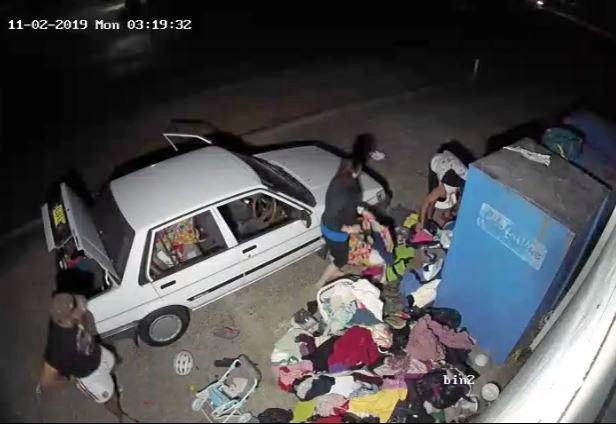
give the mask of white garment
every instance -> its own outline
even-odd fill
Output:
[[[386,155],[384,153],[377,150],[370,152],[370,158],[376,161],[380,161],[384,159],[385,159]]]
[[[446,199],[443,201],[437,201],[435,204],[435,208],[439,210],[445,210],[450,209],[457,204],[457,196],[458,188],[450,186],[446,184],[442,184],[445,188],[446,194]]]
[[[414,301],[414,306],[417,306],[418,308],[422,308],[435,301],[437,294],[437,289],[439,285],[441,280],[439,279],[426,284],[422,285],[419,289],[412,293]]]
[[[348,398],[361,384],[358,385],[355,381],[353,376],[349,375],[350,376],[335,377],[335,381],[329,393],[334,394],[338,394]]]
[[[468,169],[454,154],[448,151],[443,152],[435,155],[431,160],[430,167],[433,172],[435,172],[438,178],[439,182],[442,181],[443,177],[449,170],[453,170],[458,176],[466,181]]]
[[[374,250],[372,250],[369,258],[369,262],[371,266],[385,265],[385,261],[380,254],[375,248]]]
[[[551,158],[550,155],[542,154],[535,152],[530,151],[524,148],[518,146],[514,147],[510,146],[506,146],[504,149],[520,153],[521,155],[530,160],[544,165],[549,166],[551,162]]]
[[[353,301],[360,303],[367,309],[380,321],[382,321],[383,313],[383,303],[380,299],[380,291],[366,279],[362,279],[355,281],[348,279],[341,279],[333,283],[320,289],[317,298],[320,313],[326,323],[332,319],[324,304],[331,305],[332,309],[337,309],[341,307],[341,304],[346,304]]]
[[[442,245],[444,249],[449,249],[451,244],[453,234],[453,230],[441,230],[439,236],[441,244]]]
[[[115,364],[115,357],[109,350],[101,346],[101,362],[98,368],[93,373],[86,377],[77,379],[76,384],[77,388],[97,403],[103,404],[109,401],[113,395],[115,387],[111,372]]]

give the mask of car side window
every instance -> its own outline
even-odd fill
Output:
[[[206,210],[205,212],[172,224],[157,231],[154,235],[151,260],[149,269],[151,277],[155,279],[176,272],[181,269],[208,258],[227,249],[227,245],[221,232],[211,212]]]
[[[219,207],[219,211],[223,217],[238,241],[240,243],[281,227],[299,219],[300,211],[286,203],[264,193],[258,193],[231,202]]]

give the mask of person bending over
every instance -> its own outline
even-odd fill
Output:
[[[423,202],[421,209],[420,219],[416,229],[420,230],[424,228],[428,220],[432,219],[435,207],[440,202],[440,208],[448,210],[445,214],[447,220],[452,216],[467,178],[468,167],[456,156],[448,150],[441,148],[437,154],[433,156],[430,162],[429,167],[428,185],[429,191]]]

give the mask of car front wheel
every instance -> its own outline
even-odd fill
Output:
[[[158,347],[169,345],[180,339],[187,330],[190,320],[190,313],[186,308],[179,306],[168,306],[151,313],[140,322],[139,329],[139,336],[147,345]]]

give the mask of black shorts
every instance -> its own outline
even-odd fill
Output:
[[[330,240],[326,237],[324,237],[327,246],[330,252],[334,259],[333,263],[336,267],[341,268],[348,263],[349,248],[349,243],[348,239],[343,242],[335,242]]]

